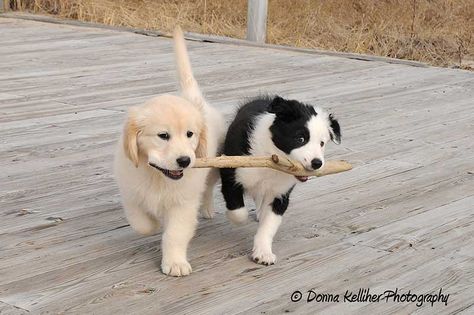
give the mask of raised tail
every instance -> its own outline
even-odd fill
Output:
[[[178,74],[182,96],[200,108],[204,107],[206,103],[198,85],[193,75],[189,57],[186,46],[183,33],[180,27],[178,25],[174,31],[174,43],[176,62],[177,66]]]

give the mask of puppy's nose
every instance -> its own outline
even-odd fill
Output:
[[[319,169],[322,165],[323,164],[321,160],[316,158],[311,161],[311,165],[314,170]]]
[[[190,158],[186,156],[184,156],[177,158],[176,163],[177,161],[177,163],[180,167],[185,168],[190,165],[191,160]]]

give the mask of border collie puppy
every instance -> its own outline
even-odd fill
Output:
[[[311,171],[321,168],[324,164],[324,151],[327,143],[331,140],[339,145],[341,138],[341,133],[338,121],[321,108],[310,106],[294,100],[289,100],[276,96],[272,97],[260,97],[245,104],[239,109],[227,132],[223,152],[226,156],[241,156],[245,155],[264,156],[275,154],[299,161],[306,169]],[[308,177],[297,177],[271,169],[263,168],[240,168],[238,169],[221,169],[222,191],[226,204],[228,218],[235,224],[243,223],[247,220],[248,212],[244,204],[244,193],[248,193],[253,199],[256,205],[259,224],[254,240],[252,258],[255,262],[266,265],[275,264],[276,258],[272,251],[272,244],[273,238],[282,220],[282,216],[288,207],[290,194],[296,183],[306,181]]]

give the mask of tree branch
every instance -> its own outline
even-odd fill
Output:
[[[207,168],[211,167],[216,168],[237,168],[248,167],[252,168],[259,167],[269,168],[297,176],[323,176],[347,171],[352,169],[352,165],[346,161],[340,160],[326,161],[324,165],[321,169],[314,171],[309,171],[305,169],[301,163],[277,156],[276,154],[269,157],[267,156],[260,157],[252,156],[224,156],[209,158],[200,158],[196,160],[194,168]]]

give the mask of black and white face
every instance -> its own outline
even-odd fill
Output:
[[[337,144],[340,143],[341,136],[339,124],[332,116],[327,114],[324,110],[305,105],[296,101],[283,99],[277,96],[271,104],[269,112],[274,113],[276,117],[270,129],[272,136],[272,140],[276,147],[288,155],[289,158],[299,161],[308,170],[315,170],[321,168],[324,163],[324,154],[326,145],[331,140]]]

